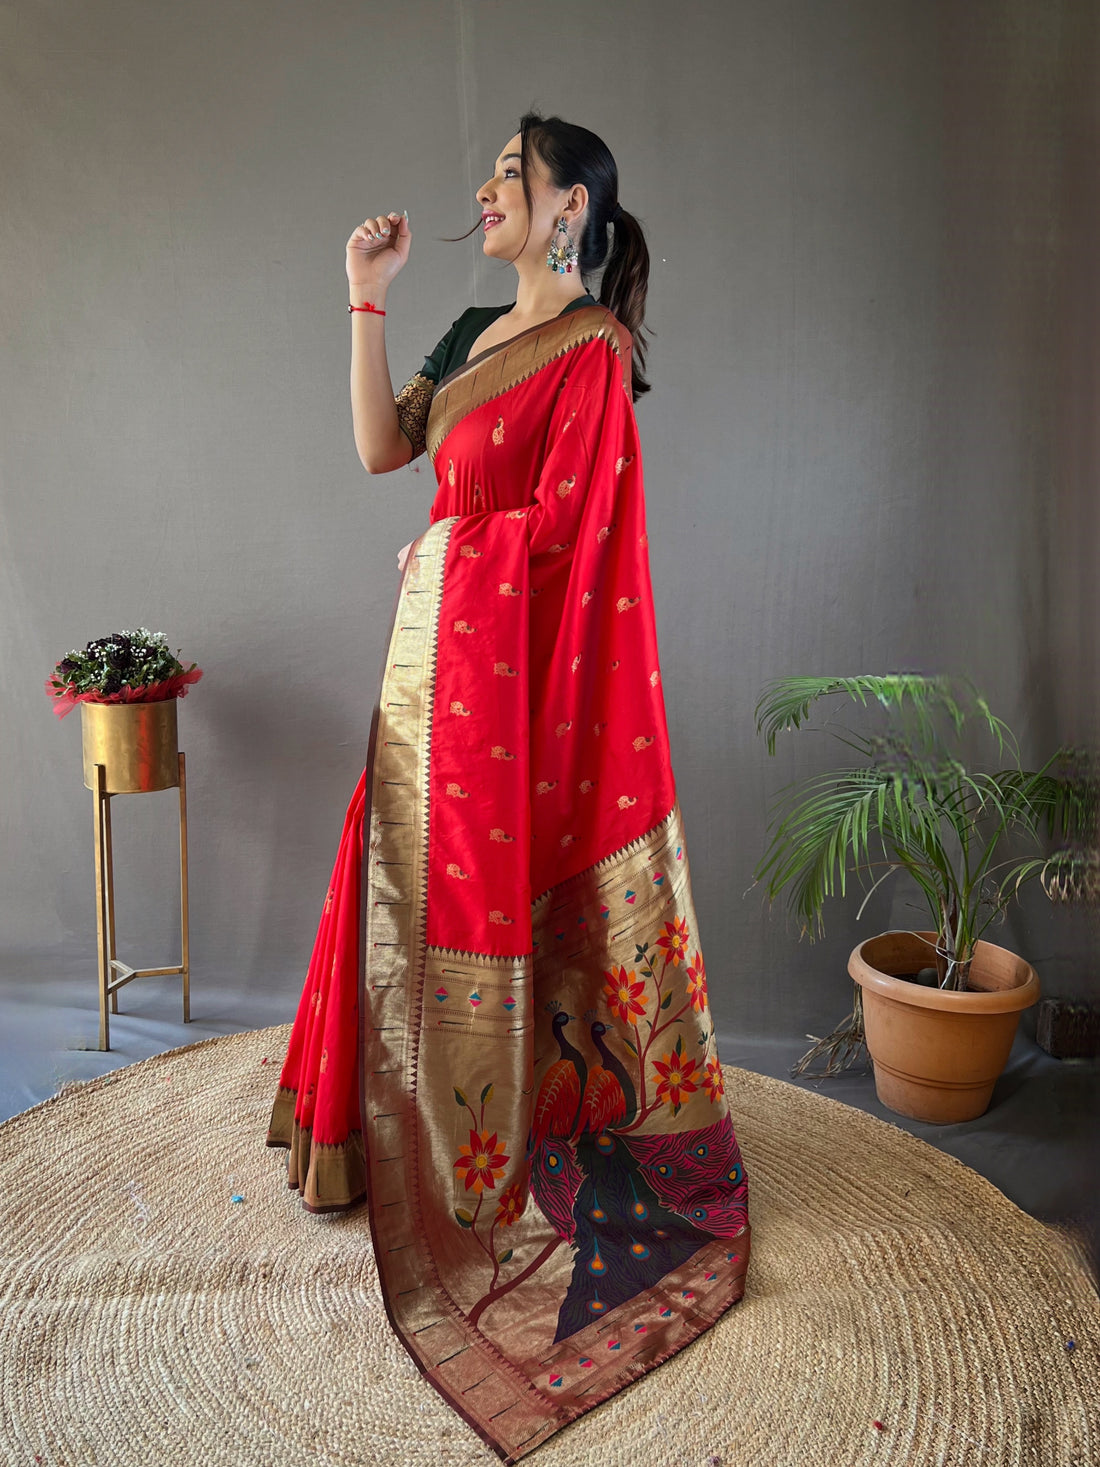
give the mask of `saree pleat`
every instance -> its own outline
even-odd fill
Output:
[[[348,1205],[365,1194],[383,1294],[391,1323],[423,1373],[506,1462],[518,1461],[563,1426],[687,1344],[742,1296],[749,1253],[746,1180],[723,1088],[669,750],[650,584],[641,465],[630,395],[630,337],[605,308],[584,306],[479,358],[435,387],[424,435],[440,481],[429,528],[414,545],[403,572],[366,769],[350,805],[267,1138],[290,1149],[288,1180],[311,1209]]]

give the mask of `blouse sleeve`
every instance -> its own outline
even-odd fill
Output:
[[[435,388],[443,373],[443,365],[458,323],[456,321],[419,368],[395,397],[399,427],[411,443],[413,460],[426,450],[426,427]]]

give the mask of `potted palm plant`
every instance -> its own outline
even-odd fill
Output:
[[[984,936],[1032,879],[1039,879],[1050,896],[1063,896],[1078,878],[1084,858],[1072,844],[1096,816],[1096,786],[1083,753],[1060,748],[1039,770],[1023,769],[1013,733],[969,682],[942,677],[898,674],[882,676],[782,678],[766,685],[756,707],[756,725],[773,755],[780,731],[801,729],[822,700],[842,699],[872,726],[861,732],[828,719],[825,726],[850,753],[843,767],[808,776],[781,792],[769,824],[769,845],[754,874],[772,902],[783,890],[803,936],[820,936],[827,899],[856,887],[862,895],[857,918],[881,883],[898,874],[908,875],[923,898],[932,921],[918,930],[885,932],[856,945],[847,966],[856,986],[852,1013],[795,1065],[796,1074],[825,1057],[827,1074],[849,1065],[866,1042],[880,1100],[898,1113],[939,1124],[982,1115],[1009,1054],[1021,1011],[1038,1001],[1039,983],[1031,964]],[[1052,852],[1042,850],[1043,835],[1072,843]],[[977,755],[982,742],[997,752],[994,768]]]

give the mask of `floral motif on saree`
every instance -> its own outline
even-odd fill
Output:
[[[742,1296],[749,1253],[747,1185],[722,1083],[667,736],[649,573],[641,463],[630,395],[630,338],[605,308],[585,305],[476,358],[435,385],[423,434],[440,482],[429,527],[412,548],[403,574],[364,774],[351,803],[273,1113],[269,1143],[290,1147],[289,1180],[310,1208],[345,1206],[364,1195],[390,1320],[421,1371],[506,1462],[518,1461],[562,1427],[688,1343]]]

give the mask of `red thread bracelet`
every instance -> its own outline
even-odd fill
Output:
[[[366,311],[384,316],[386,314],[385,310],[378,308],[369,302],[364,302],[362,306],[356,306],[349,303],[348,310],[349,313],[357,311]]]

